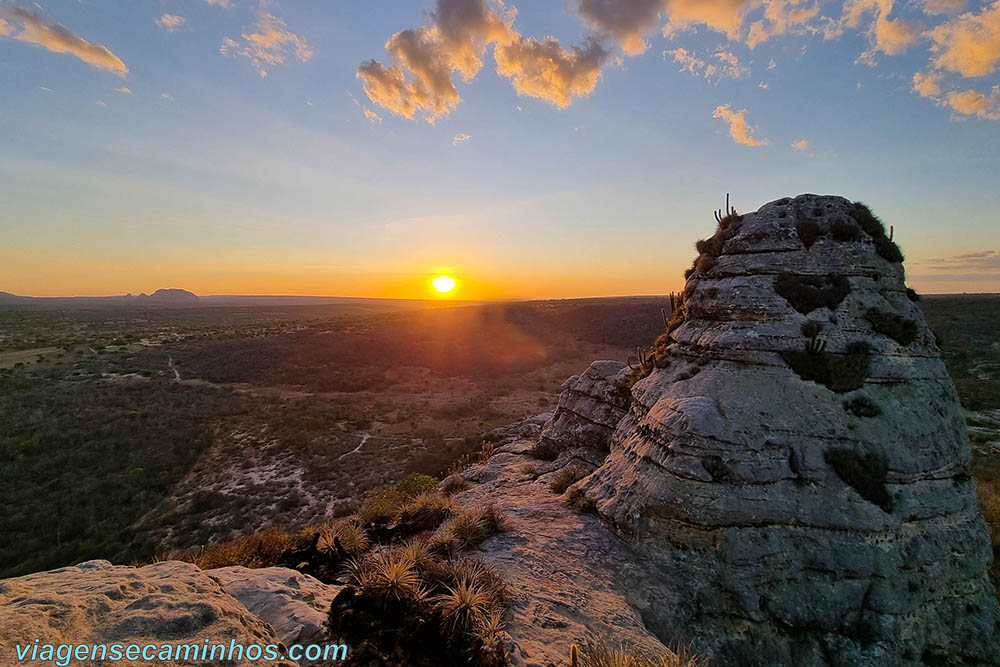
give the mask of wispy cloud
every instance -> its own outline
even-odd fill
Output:
[[[472,138],[470,134],[464,133],[460,133],[455,135],[453,139],[453,145],[457,145],[465,142]]]
[[[115,88],[114,91],[119,93],[131,95],[133,94],[133,91],[128,87],[122,86],[124,87]]]
[[[967,272],[1000,271],[1000,252],[993,250],[989,250],[953,255],[948,257],[923,260],[920,263],[936,270],[958,272]]]
[[[792,147],[797,150],[802,151],[806,151],[809,147],[809,142],[803,138],[792,143]]]
[[[172,31],[186,23],[186,18],[181,16],[167,13],[164,13],[155,21],[158,26],[168,31]]]
[[[207,4],[211,5],[218,6],[228,9],[232,7],[232,0],[204,0]]]
[[[769,139],[758,139],[753,136],[757,128],[752,128],[746,118],[747,110],[734,111],[729,104],[717,106],[712,117],[721,118],[728,125],[730,135],[735,142],[742,145],[754,147],[769,145]]]
[[[123,61],[105,46],[94,44],[70,31],[66,28],[26,9],[0,5],[0,35],[41,46],[55,53],[68,53],[92,66],[114,72],[121,76],[127,74],[129,70]]]
[[[750,74],[750,69],[740,63],[739,58],[734,54],[724,50],[720,50],[713,54],[714,62],[710,62],[697,56],[683,47],[679,47],[672,50],[666,50],[662,53],[665,58],[669,56],[677,63],[681,65],[681,72],[686,71],[696,76],[701,76],[710,80],[717,80],[723,78],[747,78]]]
[[[374,123],[378,123],[382,122],[382,118],[378,113],[366,106],[363,107],[363,112],[366,118],[370,121]]]
[[[305,39],[299,35],[288,30],[285,21],[263,9],[259,13],[254,32],[242,33],[242,42],[226,37],[219,48],[221,54],[248,58],[252,65],[261,77],[267,77],[270,68],[285,62],[288,57],[292,56],[303,62],[309,61],[313,54],[312,49]]]

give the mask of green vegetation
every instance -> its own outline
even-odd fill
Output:
[[[860,496],[880,507],[884,512],[890,512],[892,508],[892,499],[886,486],[887,466],[884,456],[874,453],[859,453],[851,449],[838,448],[827,451],[824,458],[843,481],[856,490]]]
[[[808,250],[818,239],[822,234],[820,226],[816,221],[809,218],[803,218],[798,220],[796,227],[797,232],[800,239]]]
[[[863,341],[850,342],[842,353],[825,352],[823,345],[814,339],[807,339],[806,349],[782,351],[781,355],[787,364],[803,379],[817,382],[836,392],[848,392],[862,387],[868,375],[871,353],[870,347]]]
[[[872,239],[877,253],[886,260],[893,263],[900,263],[904,261],[903,253],[899,248],[886,234],[884,225],[871,211],[867,206],[860,202],[855,202],[852,216]]]
[[[923,297],[919,304],[931,329],[947,341],[947,345],[941,348],[941,355],[955,384],[963,406],[970,410],[1000,409],[1000,348],[996,323],[1000,320],[1000,295],[964,295],[946,296],[930,295]]]
[[[850,283],[846,277],[840,275],[834,276],[803,276],[787,273],[782,273],[775,277],[774,287],[777,293],[787,300],[791,306],[800,313],[807,314],[820,307],[827,307],[834,311],[851,291]]]
[[[910,344],[916,340],[918,329],[917,323],[913,320],[888,311],[872,308],[865,313],[865,318],[871,325],[873,330],[891,338],[901,345],[905,346]]]

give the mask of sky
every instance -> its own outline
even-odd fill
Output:
[[[839,3],[816,0],[297,0],[55,0],[21,4],[0,0],[0,290],[26,295],[108,295],[176,287],[202,294],[289,294],[423,298],[431,294],[430,279],[445,273],[458,280],[450,299],[544,298],[666,293],[681,289],[695,240],[711,235],[727,192],[740,212],[799,193],[835,194],[866,202],[889,225],[907,256],[908,283],[921,292],[1000,292],[1000,0],[855,0]]]

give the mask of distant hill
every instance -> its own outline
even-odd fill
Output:
[[[170,288],[166,289],[158,289],[153,294],[146,297],[151,300],[162,301],[167,301],[173,303],[190,303],[197,302],[200,298],[195,294],[187,290],[176,288]]]

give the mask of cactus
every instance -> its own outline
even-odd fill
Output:
[[[817,337],[813,337],[808,339],[805,345],[805,350],[812,355],[820,355],[825,349],[826,345],[826,341]]]
[[[638,367],[633,365],[631,354],[627,358],[627,363],[630,369],[634,371],[640,370],[645,373],[651,372],[654,367],[654,362],[653,355],[643,350],[642,346],[636,346]]]
[[[737,217],[737,212],[735,208],[730,208],[730,196],[727,192],[726,199],[726,206],[724,210],[722,209],[715,211],[715,220],[721,225],[724,220]]]
[[[667,314],[666,309],[661,308],[660,311],[662,319],[664,323],[665,329],[669,330],[669,318]],[[671,310],[672,312],[672,307]]]
[[[571,644],[570,649],[570,667],[578,667],[578,648],[576,644]]]

